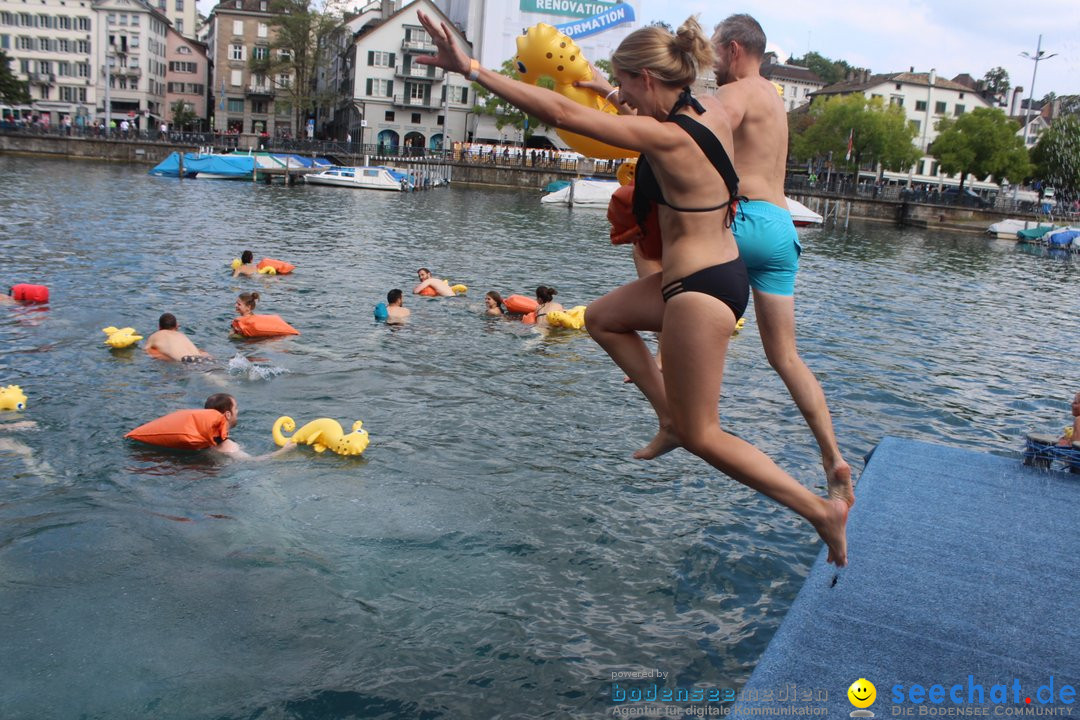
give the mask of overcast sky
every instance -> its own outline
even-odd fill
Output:
[[[820,0],[805,4],[784,0],[756,0],[741,6],[702,0],[640,0],[642,21],[663,20],[676,27],[691,14],[699,14],[703,25],[710,33],[717,22],[733,12],[749,12],[763,25],[771,48],[784,56],[804,54],[808,49],[877,72],[906,71],[913,65],[917,73],[936,68],[938,75],[949,78],[965,72],[980,80],[990,68],[1001,66],[1008,71],[1012,87],[1023,86],[1025,99],[1030,90],[1034,62],[1019,56],[1023,50],[1034,56],[1040,32],[1045,56],[1055,52],[1058,56],[1039,61],[1034,94],[1039,99],[1051,90],[1059,94],[1080,94],[1080,0],[1041,0],[1035,3],[1012,0]]]
[[[1042,50],[1058,56],[1040,61],[1034,90],[1038,99],[1051,90],[1059,94],[1080,94],[1080,0],[1041,0],[1032,3],[1015,0],[819,0],[803,4],[787,0],[757,0],[745,5],[731,5],[710,0],[639,0],[642,24],[661,19],[676,27],[691,14],[700,14],[703,26],[711,33],[714,24],[730,13],[749,12],[761,22],[772,48],[782,55],[802,55],[809,49],[876,72],[906,71],[913,65],[918,73],[936,68],[938,75],[949,79],[965,71],[979,80],[991,68],[1001,66],[1008,70],[1012,86],[1022,86],[1027,98],[1035,63],[1019,56],[1023,50],[1034,56],[1039,34],[1043,34]],[[216,0],[199,0],[199,9],[206,14],[216,4]]]

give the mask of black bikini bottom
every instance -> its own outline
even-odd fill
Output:
[[[661,291],[665,302],[682,292],[699,292],[719,299],[731,309],[737,320],[743,316],[749,299],[749,282],[745,265],[740,257],[734,260],[702,269],[679,280],[674,281],[662,287]]]

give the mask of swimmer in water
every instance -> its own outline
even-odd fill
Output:
[[[249,250],[244,250],[241,256],[241,265],[237,266],[233,271],[233,277],[241,275],[250,277],[258,274],[258,267],[253,261],[253,253]]]
[[[414,288],[413,293],[420,294],[424,289],[429,287],[436,292],[437,296],[450,297],[455,295],[449,284],[444,280],[439,278],[433,277],[431,271],[427,268],[421,268],[416,272],[420,281]]]
[[[492,316],[502,316],[505,312],[504,302],[502,296],[496,291],[488,291],[485,296],[485,314]]]
[[[171,313],[163,313],[159,319],[159,329],[147,338],[145,348],[148,353],[152,350],[165,359],[186,363],[200,363],[214,360],[210,354],[197,348],[191,340],[182,332],[178,328],[176,317]]]
[[[259,456],[253,456],[244,451],[238,443],[229,439],[223,439],[211,450],[235,459],[260,461],[277,457],[296,449],[296,443],[290,441],[276,451]],[[228,420],[230,430],[238,424],[238,403],[232,395],[225,393],[218,393],[208,397],[204,404],[204,409],[219,410]]]
[[[403,291],[400,289],[393,289],[387,293],[387,314],[386,323],[391,324],[403,324],[412,312],[408,309],[403,307]]]
[[[566,309],[559,303],[554,301],[554,297],[558,291],[554,288],[541,285],[536,288],[536,299],[539,304],[536,311],[536,323],[537,327],[548,327],[547,313],[554,311],[563,311]]]

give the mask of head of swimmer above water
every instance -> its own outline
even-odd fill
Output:
[[[163,313],[159,318],[159,330],[176,330],[178,326],[177,319],[172,313]]]
[[[258,292],[242,292],[238,297],[235,304],[235,310],[240,317],[249,316],[253,314],[258,300],[260,296]]]
[[[418,278],[422,281],[429,279],[432,275],[431,271],[427,268],[421,268],[417,270]]]
[[[241,264],[246,265],[253,263],[253,252],[249,250],[244,250],[241,256]]]
[[[238,420],[238,406],[234,397],[227,393],[218,393],[208,397],[204,404],[204,409],[211,409],[219,411],[228,419],[230,427],[235,427]]]
[[[552,302],[558,291],[554,288],[541,285],[536,288],[536,299],[542,304],[546,304]]]
[[[392,289],[387,294],[387,304],[391,306],[399,306],[403,305],[403,291],[400,289]]]

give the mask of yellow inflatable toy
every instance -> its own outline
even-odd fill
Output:
[[[316,419],[304,425],[290,437],[285,437],[282,433],[282,429],[289,433],[295,429],[295,422],[291,417],[281,416],[275,422],[272,429],[273,439],[278,446],[283,446],[290,441],[300,444],[305,444],[313,447],[315,451],[321,453],[328,449],[337,454],[347,456],[361,455],[368,446],[370,440],[368,432],[362,429],[362,421],[356,421],[352,427],[352,432],[346,434],[336,420],[328,418]]]
[[[617,115],[617,109],[594,91],[573,86],[574,81],[590,81],[593,76],[592,69],[574,41],[551,25],[538,23],[525,31],[517,40],[517,70],[522,80],[534,84],[543,76],[551,77],[555,82],[555,91],[584,106]],[[581,135],[558,129],[557,134],[574,150],[588,157],[607,159],[627,158],[637,156],[636,152],[612,146]]]
[[[460,295],[461,294],[466,294],[468,290],[467,286],[463,284],[455,284],[451,286],[451,290],[456,294]]]
[[[276,275],[277,273],[274,267],[266,266],[258,269],[258,274],[272,275]],[[234,271],[243,264],[239,258],[234,258],[230,266]]]
[[[586,306],[576,306],[567,311],[559,311],[557,310],[547,313],[547,321],[550,326],[578,330],[584,329]]]
[[[744,327],[746,321],[745,317],[740,317],[737,321],[734,329],[732,333],[732,337],[738,334]]]
[[[20,411],[26,409],[27,398],[18,385],[10,385],[0,389],[0,410],[11,410]]]
[[[637,158],[631,158],[622,163],[616,171],[616,178],[621,186],[634,184],[636,177],[636,168]]]
[[[144,337],[137,334],[133,327],[118,328],[111,326],[101,330],[109,337],[103,342],[107,345],[115,349],[127,348],[133,345]]]

